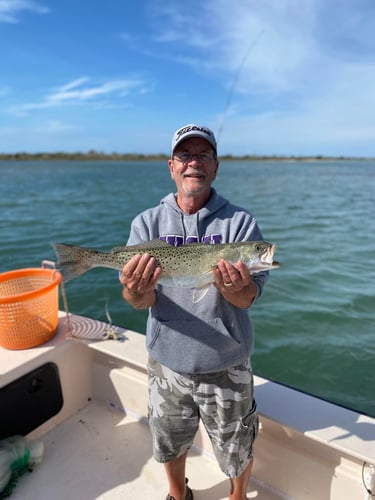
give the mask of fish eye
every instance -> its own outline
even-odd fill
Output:
[[[258,242],[255,246],[255,250],[258,251],[260,251],[262,248],[261,244],[259,243]]]

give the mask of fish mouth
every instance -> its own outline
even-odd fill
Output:
[[[261,261],[262,263],[272,265],[274,261],[273,262],[273,257],[276,250],[276,245],[274,244],[270,245],[264,250],[264,251],[261,256]]]
[[[274,260],[270,261],[263,261],[262,259],[261,264],[261,265],[264,269],[271,268],[278,268],[282,265],[279,262]]]
[[[274,260],[273,257],[277,247],[276,244],[272,244],[266,248],[261,256],[260,261],[261,259],[261,263],[267,267],[273,268],[277,268],[281,266],[279,262]]]

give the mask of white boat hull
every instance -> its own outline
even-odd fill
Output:
[[[150,435],[147,423],[147,394],[145,337],[135,332],[125,331],[127,340],[122,343],[112,340],[79,342],[66,338],[68,327],[65,315],[61,314],[58,333],[49,343],[24,351],[11,351],[0,348],[0,388],[47,362],[55,363],[59,371],[64,403],[59,413],[31,432],[28,437],[42,439],[46,450],[44,460],[33,472],[22,477],[11,498],[34,500],[45,498],[64,499],[71,498],[88,499],[163,499],[167,492],[167,484],[162,467],[153,461]],[[260,430],[255,447],[255,461],[248,497],[267,500],[280,498],[303,500],[354,500],[368,498],[362,479],[363,463],[375,464],[375,419],[365,416],[255,376],[255,393],[260,413]],[[223,500],[228,498],[228,481],[218,468],[212,453],[210,441],[201,427],[188,460],[188,475],[197,500]],[[73,333],[93,339],[101,335],[107,327],[104,323],[77,316],[70,316]],[[374,477],[367,476],[368,487],[373,487]]]

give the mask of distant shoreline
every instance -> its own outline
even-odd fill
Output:
[[[53,160],[74,161],[80,160],[85,161],[98,161],[102,160],[111,161],[167,161],[170,157],[165,154],[112,153],[108,154],[94,151],[87,152],[78,152],[74,153],[60,152],[28,153],[24,152],[16,153],[0,153],[0,161],[49,161]],[[375,158],[365,157],[327,156],[320,155],[312,156],[304,156],[300,155],[292,156],[264,155],[222,155],[218,157],[220,161],[306,161],[348,161],[353,160],[357,161],[364,160],[375,160]]]

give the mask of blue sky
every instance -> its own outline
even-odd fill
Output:
[[[105,152],[168,153],[173,130],[184,124],[194,122],[210,126],[218,134],[220,154],[343,155],[375,157],[375,2],[371,0],[196,0],[181,2],[174,0],[20,0],[0,0],[0,152],[85,151],[92,149]]]

